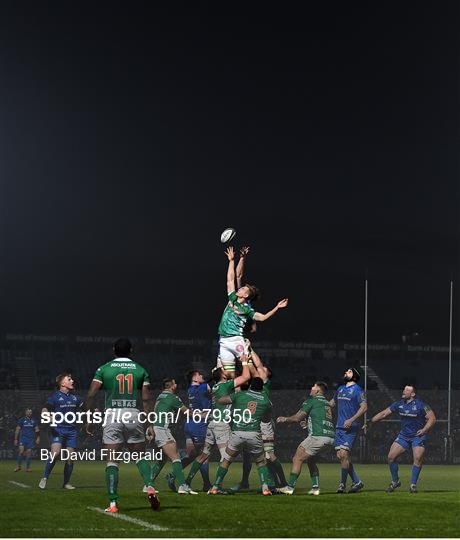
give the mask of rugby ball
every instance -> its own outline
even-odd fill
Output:
[[[221,235],[221,242],[224,243],[230,242],[234,237],[235,237],[236,233],[235,229],[231,228],[228,228],[224,230]]]

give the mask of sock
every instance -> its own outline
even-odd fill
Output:
[[[350,463],[348,472],[351,478],[353,483],[355,484],[360,482],[360,478],[356,472],[352,463]]]
[[[56,461],[56,458],[55,460],[48,460],[46,464],[44,474],[44,478],[48,479],[55,465]]]
[[[310,475],[312,484],[312,488],[319,487],[319,474],[317,475]]]
[[[398,471],[399,467],[398,464],[399,463],[393,462],[389,464],[389,465],[392,481],[396,483],[399,481],[399,476]]]
[[[192,464],[185,482],[189,485],[190,485],[194,477],[200,469],[202,465],[197,461],[195,460]]]
[[[165,462],[160,462],[155,461],[151,468],[151,476],[150,478],[152,483],[155,480],[161,471],[163,467]]]
[[[299,476],[300,475],[292,472],[291,471],[289,478],[288,485],[294,488],[296,485]]]
[[[209,473],[209,465],[208,461],[204,463],[203,463],[200,468],[200,472],[202,477],[203,483],[204,485],[208,485],[210,484]]]
[[[108,465],[106,468],[106,484],[110,502],[116,502],[118,499],[118,495],[117,491],[118,481],[119,474],[118,467],[114,465]]]
[[[20,467],[22,462],[24,458],[24,455],[22,454],[18,454],[17,460],[17,464],[19,468]]]
[[[276,475],[278,479],[279,485],[278,487],[285,486],[286,484],[286,480],[283,468],[281,463],[277,457],[272,463],[272,465],[275,471]]]
[[[142,477],[146,486],[151,486],[152,484],[151,472],[152,468],[149,463],[146,459],[141,459],[136,462],[136,464],[140,474]]]
[[[421,470],[422,467],[421,467],[414,465],[412,467],[411,480],[411,484],[416,484],[418,480]]]
[[[187,456],[181,459],[182,469],[185,469],[188,465],[194,461],[194,459],[189,457],[190,456]]]
[[[176,460],[172,462],[172,467],[174,475],[177,480],[179,484],[179,486],[184,484],[185,482],[181,461],[180,460]]]
[[[259,476],[262,486],[267,485],[268,485],[269,478],[269,474],[268,469],[266,465],[262,466],[257,468]]]
[[[250,473],[252,466],[252,460],[251,456],[248,452],[244,452],[243,455],[243,473],[241,483],[244,487],[249,485],[249,479]]]
[[[346,485],[346,482],[349,470],[348,468],[341,468],[341,478],[340,482],[345,485]]]
[[[219,486],[221,486],[224,479],[228,471],[228,469],[224,468],[219,465],[216,475],[216,479],[214,485]]]
[[[63,483],[64,485],[68,483],[69,483],[71,475],[73,470],[74,464],[73,462],[70,463],[66,462],[64,466],[64,479]]]
[[[268,475],[268,477],[267,482],[269,487],[271,488],[282,487],[278,485],[276,471],[273,466],[273,464],[269,461],[267,461],[267,466],[266,464]]]
[[[27,457],[26,460],[26,469],[30,469],[31,462],[32,458],[31,457]]]

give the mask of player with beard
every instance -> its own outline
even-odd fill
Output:
[[[355,493],[363,489],[364,485],[353,466],[350,454],[354,443],[360,430],[358,419],[366,413],[367,409],[367,403],[365,394],[363,390],[357,383],[360,379],[360,374],[358,370],[354,368],[350,368],[345,371],[343,379],[344,384],[338,387],[333,398],[330,402],[331,407],[337,406],[337,417],[335,441],[335,448],[341,467],[341,476],[339,486],[336,493],[345,494],[347,477],[349,474],[353,483],[348,493]]]
[[[434,413],[429,406],[420,399],[416,397],[416,389],[414,385],[407,385],[403,390],[401,400],[394,403],[374,416],[368,423],[367,428],[374,423],[382,420],[393,413],[398,414],[401,422],[401,430],[397,437],[390,448],[388,456],[388,462],[392,479],[390,484],[386,491],[391,493],[401,486],[398,471],[398,465],[397,460],[407,449],[412,448],[413,458],[413,463],[411,476],[410,493],[417,493],[417,483],[422,466],[424,457],[427,434],[436,422],[436,418]]]

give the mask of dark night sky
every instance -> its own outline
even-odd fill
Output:
[[[248,244],[253,248],[246,278],[260,286],[263,296],[258,307],[263,312],[284,296],[290,297],[290,307],[260,329],[260,339],[361,340],[363,333],[363,277],[367,266],[370,283],[370,340],[399,342],[401,334],[419,330],[427,341],[447,343],[449,279],[459,271],[459,5],[455,2],[426,3],[321,3],[322,7],[305,4],[219,4],[204,9],[197,4],[128,3],[38,2],[4,2],[0,8],[0,229],[1,329],[6,332],[67,333],[214,337],[225,300],[225,259],[218,235],[229,224],[238,230],[236,246]]]

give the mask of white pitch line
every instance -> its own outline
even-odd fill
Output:
[[[160,531],[166,531],[170,528],[158,525],[141,520],[142,519],[132,517],[124,514],[118,513],[112,513],[106,512],[102,509],[97,507],[86,507],[89,509],[114,518],[123,520],[140,526],[151,530]]]
[[[32,486],[24,484],[19,482],[13,481],[9,481],[9,483],[15,485],[19,487],[25,488],[29,488]]]

